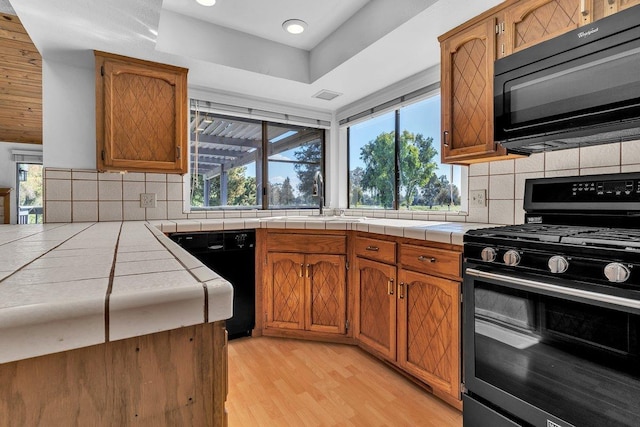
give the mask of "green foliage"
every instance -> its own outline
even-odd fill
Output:
[[[432,159],[439,153],[433,146],[433,137],[424,138],[421,134],[414,134],[404,130],[400,138],[400,167],[401,187],[404,191],[405,198],[404,205],[408,208],[412,205],[415,195],[420,187],[424,186],[428,183],[431,176],[433,176],[438,165]]]
[[[416,204],[417,208],[427,206],[431,209],[441,206],[449,210],[451,205],[460,205],[459,189],[454,185],[451,186],[445,174],[439,178],[435,175],[437,164],[434,160],[439,151],[433,146],[433,138],[403,130],[399,138],[399,191],[403,199],[401,205],[409,210]],[[361,159],[365,165],[364,169],[360,167],[350,171],[350,206],[379,206],[392,209],[395,189],[395,132],[384,132],[361,148]]]
[[[42,165],[30,164],[22,164],[21,167],[28,170],[26,181],[20,181],[19,198],[20,196],[19,205],[22,206],[36,206],[43,207],[42,194],[43,187],[42,182]]]
[[[313,199],[312,192],[313,179],[316,172],[321,169],[322,153],[322,144],[320,140],[316,140],[299,147],[294,154],[299,163],[295,164],[294,168],[300,182],[298,186],[299,195],[301,204],[308,204],[315,203]]]
[[[395,186],[394,181],[395,161],[394,157],[395,147],[395,132],[384,132],[377,136],[375,140],[364,145],[361,149],[361,158],[365,165],[361,183],[364,190],[368,190],[372,193],[374,202],[378,205],[388,208],[393,208]]]
[[[227,201],[225,206],[255,206],[257,203],[257,194],[256,181],[255,177],[248,177],[245,175],[246,171],[246,167],[240,167],[232,169],[228,172],[227,185]],[[204,183],[202,175],[198,175],[195,179],[192,176],[192,183],[191,206],[200,207],[204,206]],[[210,179],[210,190],[208,206],[222,206],[221,191],[221,179],[219,175]]]

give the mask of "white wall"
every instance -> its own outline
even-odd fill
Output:
[[[87,64],[86,68],[79,67],[58,62],[43,58],[43,162],[45,167],[52,168],[96,169],[96,132],[95,109],[95,79],[93,62]],[[87,59],[93,59],[91,54]]]

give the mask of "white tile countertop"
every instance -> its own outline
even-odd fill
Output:
[[[181,327],[226,319],[232,316],[233,289],[231,285],[178,246],[155,227],[145,222],[104,222],[36,225],[0,225],[0,363],[8,362]]]
[[[437,221],[404,219],[374,218],[351,216],[327,216],[312,215],[308,216],[283,216],[259,218],[200,219],[161,220],[149,222],[165,233],[248,229],[265,228],[327,230],[353,230],[457,245],[463,245],[463,235],[468,230],[499,226],[495,224]]]
[[[484,224],[356,217],[324,217],[310,216],[251,218],[204,219],[28,225],[0,225],[0,363],[8,362],[181,327],[226,319],[232,316],[233,289],[231,285],[167,237],[163,233],[265,228],[353,230],[461,245],[463,234],[470,229],[493,226]]]

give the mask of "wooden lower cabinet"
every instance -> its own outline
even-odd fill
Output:
[[[365,233],[352,233],[347,244],[347,235],[315,233],[307,231],[261,231],[262,242],[258,242],[258,259],[262,259],[259,270],[262,282],[264,322],[259,332],[265,335],[357,344],[366,351],[384,360],[456,408],[461,409],[460,297],[461,253],[459,247],[430,245],[415,240],[379,237]],[[347,252],[353,263],[347,285]],[[352,329],[345,327],[350,322]]]
[[[430,387],[433,393],[455,407],[461,408],[460,299],[460,252],[446,249],[434,248],[405,241],[399,244],[398,266],[395,261],[396,257],[386,259],[382,254],[385,242],[372,242],[368,239],[366,247],[380,248],[380,252],[369,253],[356,246],[355,271],[353,275],[354,315],[354,338],[362,348],[390,362],[404,372]],[[362,240],[362,236],[357,236],[355,241]]]
[[[396,266],[361,258],[356,259],[356,279],[354,285],[354,320],[353,325],[354,337],[369,350],[374,352],[383,357],[392,361],[396,359],[396,301],[395,290]]]
[[[339,334],[346,334],[346,255],[323,254],[268,253],[267,258],[267,274],[265,298],[265,330],[272,328]]]
[[[398,275],[398,363],[407,372],[430,385],[435,394],[448,401],[459,401],[461,380],[460,361],[460,284],[457,282],[421,273],[400,269]]]

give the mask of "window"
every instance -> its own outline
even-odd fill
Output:
[[[192,110],[190,150],[191,164],[191,207],[257,208],[262,206],[261,191],[256,190],[261,187],[262,177],[260,166],[262,162],[262,123],[258,121],[203,113]]]
[[[43,190],[42,179],[42,171],[43,169],[41,164],[23,163],[17,163],[18,201],[18,224],[39,224],[43,223],[43,207],[42,194]]]
[[[267,127],[268,142],[269,198],[269,207],[274,208],[295,208],[318,207],[318,197],[313,195],[313,183],[316,172],[322,172],[323,146],[324,131],[311,128],[297,128],[289,126],[270,123]]]
[[[460,192],[461,178],[460,166],[444,165],[440,163],[440,96],[436,95],[351,126],[348,130],[349,139],[349,208],[376,208],[410,210],[459,210],[461,202]]]
[[[191,207],[196,208],[310,208],[318,206],[318,197],[313,195],[313,180],[316,172],[323,172],[324,144],[324,129],[288,125],[218,114],[208,107],[209,103],[192,100],[190,132]],[[266,144],[266,154],[262,148]]]

